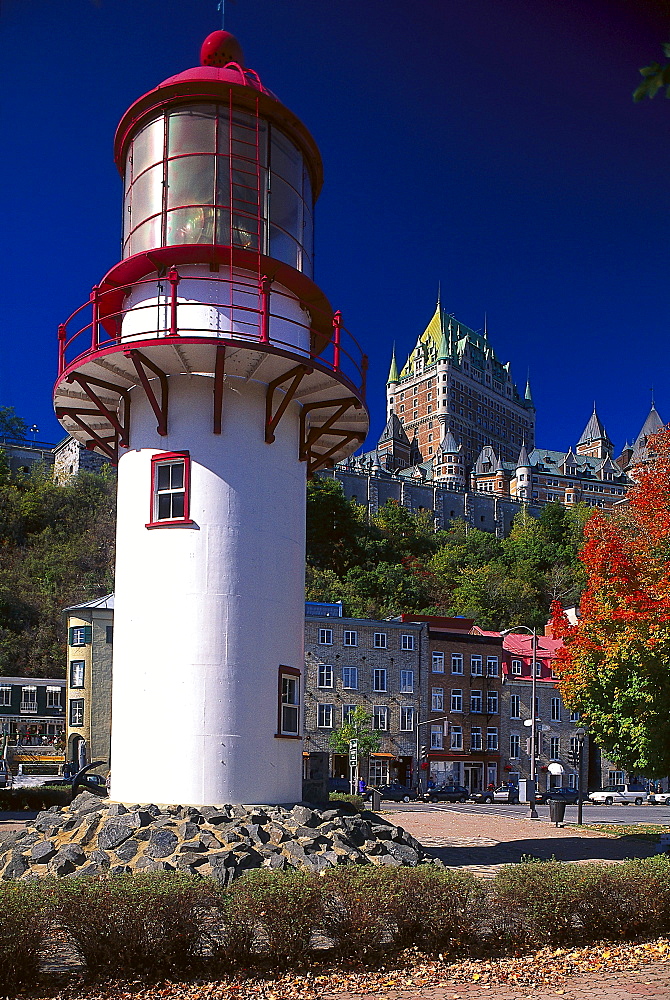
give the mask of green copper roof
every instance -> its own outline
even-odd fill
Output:
[[[399,378],[395,354],[395,348],[394,346],[392,357],[387,384],[398,382]]]

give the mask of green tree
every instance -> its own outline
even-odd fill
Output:
[[[373,716],[365,710],[364,706],[357,706],[350,714],[349,721],[331,734],[329,744],[336,753],[349,753],[349,742],[354,739],[358,741],[358,761],[378,751],[381,743],[380,733],[372,728]]]
[[[358,505],[347,500],[338,481],[330,477],[315,477],[308,481],[307,490],[306,552],[308,564],[321,570],[330,570],[340,575],[359,558],[359,539],[362,531],[361,516]]]
[[[670,97],[670,62],[661,63],[656,62],[639,70],[644,80],[636,89],[633,94],[634,101],[640,102],[646,97],[652,99],[662,88],[666,88],[666,97]],[[664,56],[670,60],[670,43],[666,43],[662,45]]]
[[[25,420],[16,414],[13,407],[0,407],[0,440],[6,440],[11,442],[25,440],[28,429]]]

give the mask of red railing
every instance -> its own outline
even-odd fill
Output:
[[[141,279],[124,289],[113,288],[102,291],[94,285],[88,301],[73,312],[66,322],[58,327],[59,355],[59,375],[76,362],[80,363],[98,351],[125,343],[134,346],[146,339],[197,337],[224,338],[248,344],[258,343],[292,351],[301,359],[307,356],[346,380],[365,398],[368,360],[355,338],[343,325],[341,312],[320,314],[311,304],[301,302],[293,295],[273,286],[269,276],[262,276],[258,287],[253,278],[182,274],[173,266],[164,278]],[[231,329],[192,325],[192,309],[199,307],[221,309],[220,318],[230,325]],[[300,304],[305,319],[297,320],[278,310],[277,306],[284,300],[294,306]],[[206,296],[194,297],[192,283],[200,283],[208,290]],[[131,315],[140,321],[124,332],[124,320]],[[309,334],[309,348],[303,349],[295,343]],[[135,293],[135,305],[123,305],[130,291]],[[137,301],[137,294],[144,286],[149,294],[146,299]],[[189,283],[188,291],[179,298],[179,288],[185,282]],[[284,339],[277,335],[280,325],[289,332]],[[142,314],[147,314],[146,330],[142,329]],[[296,337],[289,335],[293,327]]]

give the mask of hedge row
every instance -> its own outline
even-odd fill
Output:
[[[412,945],[427,953],[489,955],[553,945],[575,945],[602,939],[631,940],[670,933],[670,858],[660,856],[616,865],[568,865],[558,861],[528,863],[504,868],[492,881],[481,881],[469,873],[426,866],[398,869],[346,865],[317,877],[293,871],[253,870],[224,890],[212,882],[176,873],[0,883],[0,908],[3,932],[0,941],[0,993],[38,981],[40,952],[46,934],[54,929],[66,933],[83,961],[90,978],[217,976],[240,968],[293,966],[320,956],[373,965],[386,955]]]
[[[69,805],[72,799],[72,791],[71,786],[47,786],[41,787],[34,786],[11,788],[0,788],[0,811],[39,811],[48,809],[52,806],[56,805],[60,806]]]

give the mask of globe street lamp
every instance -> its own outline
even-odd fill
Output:
[[[536,759],[537,716],[536,705],[536,680],[537,640],[537,629],[519,625],[504,630],[500,633],[502,638],[521,630],[531,635],[532,639],[531,694],[531,741],[530,764],[531,796],[529,801],[530,809],[529,818],[538,819],[535,803]]]

